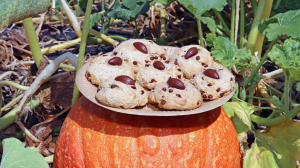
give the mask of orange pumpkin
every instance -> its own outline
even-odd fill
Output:
[[[119,167],[123,168],[158,167],[184,168],[203,167],[207,167],[211,168],[216,167],[235,168],[240,167],[240,156],[237,134],[231,121],[221,107],[215,109],[204,113],[185,116],[159,117],[155,116],[142,116],[123,114],[107,110],[90,102],[86,97],[81,97],[72,108],[62,127],[57,143],[54,159],[54,168],[106,168]]]

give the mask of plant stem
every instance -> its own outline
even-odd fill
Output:
[[[18,109],[18,106],[17,106],[9,112],[7,114],[0,118],[0,131],[4,130],[7,127],[12,124],[15,120],[15,116]],[[27,106],[31,109],[35,108],[36,107],[40,104],[40,99],[34,99],[30,100],[27,104]],[[23,114],[22,112],[21,114]]]
[[[32,19],[31,17],[30,17],[23,20],[23,24],[25,29],[26,34],[29,44],[32,54],[33,57],[37,67],[39,68],[41,60],[42,60],[42,55],[38,40],[33,24]]]
[[[275,118],[269,119],[260,117],[256,115],[252,114],[250,116],[251,120],[261,125],[270,126],[280,124],[289,119],[292,118],[300,112],[300,105],[299,105],[291,111],[290,112],[288,116],[284,115],[279,116]]]
[[[254,18],[256,16],[257,8],[257,4],[256,0],[251,0],[251,5],[253,10]]]
[[[104,28],[105,30],[104,25],[105,27],[104,21],[104,17],[102,17],[101,22],[101,26],[102,26],[100,31],[103,35],[104,33]],[[101,0],[101,8],[103,12],[104,9],[104,0]]]
[[[258,26],[260,23],[262,19],[266,2],[266,0],[260,0],[259,3],[256,14],[253,21],[249,35],[249,37],[247,45],[247,49],[250,49],[252,55],[254,55],[254,51],[257,38],[259,32],[258,31]]]
[[[256,66],[254,68],[251,73],[250,77],[246,78],[244,82],[243,86],[246,87],[250,81],[254,78],[256,74],[259,70],[260,68],[264,63],[268,57],[268,53],[271,49],[277,42],[277,40],[278,38],[274,40],[271,45],[268,49],[263,57],[260,61],[260,63]]]
[[[50,156],[45,157],[45,161],[49,164],[49,163],[53,163],[54,155],[50,155]]]
[[[165,11],[162,7],[162,9],[160,9],[160,13],[161,23],[161,28],[160,41],[164,41],[165,40],[166,32],[166,17],[165,19],[166,15]]]
[[[224,27],[226,33],[229,34],[230,34],[230,31],[226,23],[222,17],[220,13],[220,12],[213,8],[213,10],[216,15]]]
[[[56,51],[62,49],[76,45],[81,41],[81,38],[77,38],[77,39],[69,41],[56,45],[41,49],[41,52],[44,54]]]
[[[249,88],[249,95],[252,96],[253,96],[254,92],[255,84],[254,82],[251,82]],[[253,104],[253,98],[249,97],[248,99],[248,103],[251,104]]]
[[[232,5],[231,10],[232,8],[231,15],[231,27],[230,36],[230,40],[233,44],[234,42],[234,34],[235,30],[234,32],[235,28],[235,16],[236,6],[235,8],[236,4],[236,0],[232,0]]]
[[[128,39],[126,38],[121,36],[115,35],[109,35],[108,37],[115,39],[117,39],[125,41]]]
[[[16,103],[18,100],[19,102],[20,98],[21,100],[24,95],[24,93],[20,95],[12,100],[7,104],[3,107],[2,106],[1,111],[4,111],[5,110]]]
[[[17,88],[23,90],[28,90],[29,88],[30,87],[20,85],[11,81],[1,81],[0,84],[0,88],[4,85],[9,85]],[[0,89],[0,109],[2,106],[2,89]],[[0,117],[1,115],[1,110],[0,112]]]
[[[19,85],[21,85],[28,75],[28,73],[26,73],[23,77],[19,83]],[[18,87],[15,91],[13,98],[14,100],[19,90]]]
[[[262,48],[263,45],[265,36],[261,34],[258,31],[258,35],[255,46],[255,50],[253,51],[258,51],[258,57],[260,60],[261,56],[262,49],[263,47]],[[272,8],[273,0],[266,0],[266,4],[263,12],[263,16],[262,19],[269,18],[270,14]]]
[[[202,32],[201,23],[200,19],[197,18],[198,31],[200,43],[201,46],[204,47],[204,44]]]
[[[60,64],[59,67],[64,68],[71,69],[69,70],[75,71],[77,69],[73,66],[64,64]]]
[[[90,33],[96,36],[109,43],[113,45],[113,46],[117,46],[119,43],[119,42],[115,40],[108,36],[106,36],[106,35],[99,32],[93,29],[90,29]]]
[[[284,91],[284,99],[285,111],[284,111],[286,116],[288,116],[289,108],[289,98],[290,84],[289,86],[290,81],[287,77],[286,75],[285,78],[285,84],[284,88],[285,86]]]
[[[244,4],[244,0],[241,0],[240,3],[240,36],[239,47],[242,48],[243,48],[244,44],[244,37],[245,21],[245,17]]]
[[[83,26],[82,34],[81,39],[79,51],[78,61],[76,71],[77,73],[82,66],[85,53],[86,42],[88,33],[88,28],[90,20],[90,16],[93,2],[93,0],[88,0],[85,16],[85,20]],[[74,87],[72,102],[72,106],[79,98],[80,96],[80,93],[76,84],[75,82]]]

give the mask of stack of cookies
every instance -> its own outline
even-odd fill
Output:
[[[87,79],[93,84],[98,86],[96,98],[102,104],[113,107],[126,109],[144,106],[148,103],[157,104],[160,108],[170,110],[191,110],[200,107],[204,100],[214,100],[227,95],[234,90],[235,82],[235,78],[227,68],[215,68],[213,58],[210,52],[204,48],[198,45],[191,45],[180,48],[176,53],[169,55],[163,47],[159,46],[150,40],[136,39],[132,39],[123,42],[110,53],[102,55],[93,59],[87,69],[86,74]]]

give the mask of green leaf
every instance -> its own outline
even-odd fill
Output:
[[[216,38],[212,33],[208,33],[206,36],[206,42],[207,46],[212,47],[213,45],[213,43]]]
[[[219,11],[221,11],[226,4],[227,6],[227,1],[225,0],[178,0],[181,4],[193,14],[199,19],[200,19],[201,15],[206,11],[211,9],[214,8]]]
[[[228,113],[232,113],[233,110],[234,114],[233,117],[236,117],[232,120],[238,133],[244,132],[252,129],[251,127],[251,123],[250,114],[253,113],[252,107],[250,106],[248,106],[248,104],[244,102],[228,102],[221,106],[224,108],[225,112],[228,111]],[[232,114],[231,115],[232,117]]]
[[[103,18],[103,14],[99,13],[95,13],[90,16],[90,20],[88,28],[88,33],[89,31],[96,23],[100,22]]]
[[[8,25],[26,18],[38,15],[38,14],[46,12],[51,5],[50,1],[48,0],[2,0],[0,4],[0,29],[4,28],[2,27],[7,27]]]
[[[299,60],[300,54],[300,40],[289,39],[284,42],[284,45],[280,45],[278,44],[274,45],[270,52],[269,51],[269,56],[271,59],[273,61],[285,71],[287,71],[290,76],[289,78],[292,80],[296,80],[300,81],[300,58]],[[287,75],[287,73],[284,74]]]
[[[121,8],[122,5],[119,0],[116,0],[114,4],[111,8],[113,10],[120,8]],[[114,0],[110,0],[110,5],[113,1]]]
[[[271,16],[273,16],[279,13],[284,13],[291,10],[296,10],[300,9],[300,5],[299,0],[275,0],[273,2],[272,8],[273,7],[272,11],[271,12]],[[279,1],[279,3],[277,2]]]
[[[239,68],[245,68],[249,67],[249,63],[247,61],[251,58],[251,54],[246,52],[245,49],[238,49],[238,47],[233,43],[229,40],[223,37],[217,37],[215,41],[214,42],[214,48],[212,48],[212,53],[214,58],[224,66],[228,67],[232,67],[234,65],[238,66],[236,67]]]
[[[296,90],[299,91],[300,91],[300,82],[297,82],[296,85]]]
[[[262,133],[258,131],[255,131],[256,141],[252,148],[246,152],[244,159],[244,167],[246,168],[250,167],[261,168],[266,168],[264,167],[273,168],[281,167],[288,168],[292,168],[296,167],[296,161],[298,161],[300,157],[300,123],[289,120],[283,123],[270,127],[270,131],[266,133]]]
[[[295,10],[297,11],[289,11],[285,13],[278,14],[268,19],[264,19],[258,28],[260,33],[264,35],[268,38],[269,42],[275,39],[279,36],[285,35],[290,36],[293,38],[300,38],[300,30],[299,32],[297,28],[300,26],[300,10]]]
[[[24,148],[19,140],[15,138],[8,138],[3,140],[3,154],[1,163],[0,167],[3,168],[20,168],[18,167],[27,168],[49,168],[49,167],[44,158],[38,151],[35,147],[32,147]]]
[[[124,6],[128,8],[129,9],[131,13],[131,17],[133,18],[137,18],[139,14],[143,14],[147,12],[149,10],[150,4],[149,6],[150,1],[148,0],[124,0],[122,1],[124,5]]]
[[[282,102],[280,101],[278,97],[273,95],[271,99],[271,103],[275,105],[277,107],[284,108],[284,106]]]
[[[162,4],[167,5],[175,1],[176,0],[158,0],[156,1]]]
[[[112,18],[115,19],[120,19],[125,22],[130,19],[131,13],[129,10],[121,8],[120,8],[113,10],[108,13],[107,15]]]
[[[200,17],[200,19],[203,23],[207,24],[208,27],[210,31],[216,31],[216,24],[214,19],[209,17]]]

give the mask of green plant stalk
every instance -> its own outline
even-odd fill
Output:
[[[0,131],[4,130],[6,128],[10,125],[15,121],[15,116],[18,109],[18,106],[17,106],[9,112],[7,114],[0,118]],[[38,106],[39,104],[40,106],[40,101],[39,97],[38,99],[33,99],[28,101],[27,106],[31,109],[32,109]],[[18,116],[21,117],[21,116],[22,115]],[[23,114],[22,112],[21,114]]]
[[[251,0],[251,4],[253,11],[254,17],[256,17],[256,13],[258,9],[257,8],[257,1],[255,0]]]
[[[23,20],[23,24],[25,29],[26,34],[29,44],[32,54],[33,57],[37,67],[39,68],[41,60],[42,60],[42,55],[38,40],[36,34],[33,24],[32,18],[30,17]]]
[[[82,33],[80,45],[79,52],[77,67],[76,72],[80,71],[79,70],[82,66],[85,53],[86,42],[88,34],[88,28],[90,20],[90,16],[93,2],[93,0],[88,0],[85,16],[85,20],[84,21]],[[79,99],[80,95],[79,89],[78,88],[75,81],[74,88],[72,101],[72,105]]]
[[[252,69],[251,75],[247,78],[245,80],[243,86],[246,87],[250,81],[254,78],[256,74],[259,70],[260,68],[264,63],[267,59],[268,58],[268,54],[271,49],[277,42],[277,40],[279,37],[273,41],[271,45],[266,52],[262,59],[261,59],[259,64]]]
[[[50,156],[45,157],[45,161],[49,164],[49,163],[53,163],[54,155],[50,155]]]
[[[277,0],[276,5],[275,3],[274,9],[277,9],[281,2],[281,0]]]
[[[101,29],[100,31],[103,35],[104,33],[104,25],[105,27],[104,21],[104,17],[102,17],[101,22]],[[101,0],[101,7],[102,9],[100,10],[104,11],[104,0]]]
[[[109,35],[108,37],[115,39],[117,39],[125,41],[128,39],[126,38],[121,36],[115,35]]]
[[[260,23],[262,19],[266,2],[266,0],[260,0],[259,3],[256,14],[253,21],[249,35],[249,37],[247,45],[247,49],[250,49],[252,55],[254,55],[254,51],[257,38],[259,32],[258,30],[258,26]]]
[[[232,11],[231,16],[231,27],[230,36],[230,40],[233,44],[234,42],[234,36],[235,30],[234,32],[235,28],[235,16],[236,6],[235,8],[236,4],[236,0],[233,0],[232,2],[232,6],[231,9],[232,9],[231,13]]]
[[[222,17],[220,13],[220,12],[213,8],[213,10],[216,15],[220,21],[221,23],[224,27],[226,33],[229,34],[230,34],[230,31],[226,23]]]
[[[267,118],[263,118],[253,114],[250,115],[251,120],[254,122],[258,123],[258,124],[266,126],[270,126],[280,124],[287,120],[292,118],[300,112],[300,105],[299,105],[291,111],[290,112],[288,115],[289,116],[283,115],[279,116],[275,118],[269,119]]]
[[[267,119],[271,119],[274,118],[275,114],[274,110],[267,118]]]
[[[165,40],[166,32],[166,17],[165,19],[166,15],[165,10],[164,9],[160,9],[160,13],[161,23],[161,28],[160,41],[164,41]]]
[[[69,70],[75,71],[77,69],[73,66],[64,64],[60,64],[59,67],[64,68],[71,69]]]
[[[251,82],[249,88],[249,95],[252,96],[253,96],[254,92],[255,84],[254,82]],[[248,98],[248,103],[251,104],[253,104],[253,98],[251,97]]]
[[[267,86],[273,94],[279,97],[280,99],[284,94],[283,93],[279,91],[275,88],[269,85],[269,87],[267,84]],[[299,105],[298,103],[294,101],[291,97],[289,97],[289,101],[290,101],[292,106],[295,108]]]
[[[105,41],[114,46],[116,46],[120,43],[119,42],[115,40],[108,36],[106,36],[106,35],[99,32],[93,29],[90,29],[90,32],[91,34],[96,36]]]
[[[28,73],[26,73],[23,77],[19,83],[19,85],[21,85],[28,75]],[[17,88],[14,94],[13,99],[15,99],[15,97],[16,97],[19,90],[18,88]]]
[[[244,15],[245,17],[244,4],[244,0],[241,0],[240,3],[240,36],[239,47],[242,48],[243,48],[244,44],[244,35],[245,23],[245,19]]]
[[[199,36],[200,44],[202,47],[205,47],[204,44],[202,32],[201,23],[200,19],[197,18],[198,32]]]
[[[11,81],[1,81],[0,84],[0,88],[4,85],[9,85],[17,88],[23,90],[28,90],[29,88],[30,87],[20,85]],[[0,89],[0,108],[2,108],[2,89]],[[1,109],[0,111],[0,117],[1,115]]]

